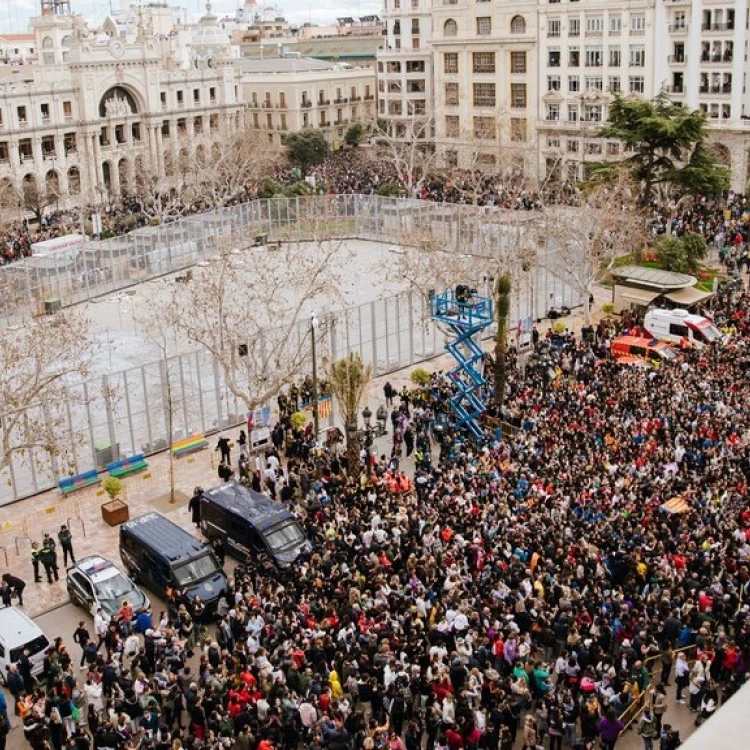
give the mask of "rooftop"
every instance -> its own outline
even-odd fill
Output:
[[[328,71],[349,68],[347,64],[335,64],[325,61],[301,57],[260,57],[256,58],[250,57],[241,58],[240,62],[243,73],[252,74],[274,74]]]
[[[657,269],[633,265],[627,265],[611,269],[611,274],[619,282],[635,286],[647,287],[664,291],[680,289],[687,287],[692,287],[698,282],[694,276]]]

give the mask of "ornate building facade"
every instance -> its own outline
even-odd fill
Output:
[[[43,15],[31,21],[39,63],[16,68],[0,80],[0,206],[18,205],[25,190],[43,189],[65,201],[91,203],[128,193],[134,186],[142,169],[167,179],[174,174],[180,159],[191,156],[203,141],[219,138],[225,132],[242,127],[243,115],[241,76],[234,51],[209,7],[192,36],[188,52],[176,49],[177,40],[152,33],[147,20],[142,19],[133,42],[89,30],[80,16],[65,13]]]

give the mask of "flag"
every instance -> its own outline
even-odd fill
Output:
[[[331,416],[332,412],[332,396],[328,395],[327,396],[319,397],[318,402],[318,418],[326,418]],[[313,409],[313,405],[312,402],[308,402],[302,406],[302,411],[312,413]]]
[[[686,501],[680,496],[676,496],[665,503],[661,505],[661,509],[670,513],[684,513],[690,510],[690,507]]]

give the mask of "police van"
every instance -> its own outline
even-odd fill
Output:
[[[201,530],[208,539],[220,539],[232,555],[243,562],[256,561],[263,566],[279,569],[288,569],[299,559],[312,551],[312,547],[295,516],[281,504],[262,494],[255,492],[236,482],[230,481],[202,493],[200,501]]]
[[[227,588],[227,578],[213,551],[203,543],[159,513],[152,512],[123,523],[120,527],[120,555],[130,577],[137,582],[141,582],[161,596],[165,596],[169,589],[184,590],[190,600],[199,595],[208,611],[213,611]]]

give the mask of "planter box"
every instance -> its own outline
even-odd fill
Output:
[[[126,503],[119,499],[115,499],[101,505],[102,519],[110,526],[116,526],[129,520],[129,507]]]

